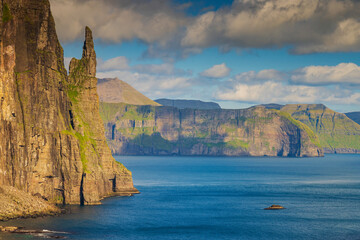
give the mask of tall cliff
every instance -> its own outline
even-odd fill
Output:
[[[96,58],[90,29],[86,28],[86,36],[82,59],[71,61],[69,77],[64,67],[63,50],[59,43],[56,33],[54,20],[51,14],[48,0],[23,0],[19,1],[3,0],[1,8],[0,51],[0,105],[0,185],[10,185],[27,192],[41,196],[51,202],[69,204],[98,204],[103,197],[120,194],[127,194],[136,192],[133,186],[131,173],[123,166],[115,161],[112,157],[104,136],[104,130],[98,111],[98,97],[96,91]]]
[[[317,135],[319,137],[320,143],[326,152],[333,153],[333,152],[340,153],[360,153],[360,125],[353,121],[344,114],[333,111],[322,104],[288,104],[281,108],[281,110],[289,113],[294,118],[309,126]]]
[[[254,107],[249,109],[233,110],[222,109],[214,110],[179,109],[171,107],[139,106],[117,103],[100,103],[100,113],[104,121],[108,143],[113,153],[123,155],[215,155],[238,156],[242,155],[261,156],[323,156],[317,137],[307,126],[292,118],[289,114],[275,110],[269,110],[264,107]]]

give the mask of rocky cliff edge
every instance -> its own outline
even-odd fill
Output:
[[[0,186],[11,186],[28,193],[39,196],[51,203],[64,204],[81,204],[85,205],[98,204],[102,198],[115,195],[126,195],[137,192],[133,186],[131,173],[121,164],[115,161],[106,143],[103,126],[98,112],[99,104],[96,89],[96,58],[91,31],[87,27],[82,60],[72,59],[69,77],[64,67],[63,50],[59,43],[56,33],[54,20],[51,14],[49,0],[25,0],[19,1],[3,0],[0,15],[0,106]]]

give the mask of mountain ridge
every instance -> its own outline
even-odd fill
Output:
[[[221,109],[220,105],[218,103],[212,102],[206,102],[199,100],[176,99],[171,99],[164,98],[160,99],[157,99],[154,101],[164,106],[168,106],[173,107],[180,109],[187,109],[185,108],[192,109]]]
[[[309,126],[318,136],[322,147],[324,147],[325,151],[329,153],[360,153],[360,125],[353,121],[344,114],[336,112],[321,104],[286,104],[281,110],[289,113],[294,118]]]
[[[275,110],[268,110],[264,107],[257,107],[246,109],[233,110],[221,109],[210,110],[180,109],[164,106],[139,106],[120,103],[102,103],[100,105],[100,113],[103,119],[109,146],[114,154],[123,155],[185,155],[234,156],[323,156],[322,149],[318,148],[319,143],[316,136],[308,127],[292,118],[289,114]]]
[[[117,78],[107,78],[103,79],[98,79],[97,89],[99,96],[100,102],[118,103],[122,102],[124,103],[136,105],[146,105],[161,106],[161,105],[150,99],[138,91],[129,84]]]

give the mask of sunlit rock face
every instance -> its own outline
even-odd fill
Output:
[[[219,109],[213,110],[179,109],[171,107],[139,106],[120,103],[100,103],[100,113],[103,119],[106,130],[106,136],[109,145],[114,154],[125,155],[179,155],[238,156],[244,155],[251,156],[292,156],[296,157],[311,156],[322,156],[323,152],[316,135],[304,124],[292,118],[288,113],[277,110],[271,110],[261,106],[247,109],[233,110]]]
[[[91,30],[86,28],[83,56],[81,60],[72,59],[69,77],[64,67],[63,52],[56,34],[55,25],[48,0],[24,0],[20,1],[4,0],[1,9],[1,25],[0,104],[0,185],[10,185],[27,192],[41,196],[51,202],[70,204],[98,204],[101,199],[107,196],[137,192],[133,187],[131,173],[123,166],[114,160],[106,143],[103,126],[99,114],[99,104],[96,89],[96,58]]]
[[[320,145],[323,147],[325,152],[330,153],[360,153],[360,125],[350,118],[354,116],[349,113],[350,117],[345,114],[333,111],[322,104],[289,104],[282,107],[281,110],[289,113],[295,119],[305,124],[315,133],[316,133],[320,141]]]

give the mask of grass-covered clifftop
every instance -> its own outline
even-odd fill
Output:
[[[162,105],[150,99],[125,82],[116,78],[108,78],[104,79],[98,79],[97,90],[99,97],[100,101],[104,102],[115,103],[119,103],[119,102],[136,105],[147,105],[160,106]]]
[[[185,108],[192,109],[221,109],[220,105],[214,102],[206,102],[198,100],[177,99],[167,99],[163,98],[161,99],[157,99],[154,101],[164,106],[168,106],[175,107],[181,109],[187,109]]]
[[[292,118],[289,114],[275,110],[269,110],[264,107],[257,107],[239,110],[226,110],[222,109],[210,110],[180,109],[169,107],[139,106],[120,103],[102,103],[100,105],[100,114],[104,122],[106,130],[106,135],[110,147],[115,154],[134,155],[218,155],[237,156],[241,155],[264,156],[318,156],[322,154],[317,137],[307,126]]]
[[[281,111],[287,112],[295,119],[307,125],[318,137],[320,141],[320,145],[328,152],[347,153],[360,153],[360,125],[353,121],[344,114],[336,112],[321,104],[288,104],[281,108]]]

